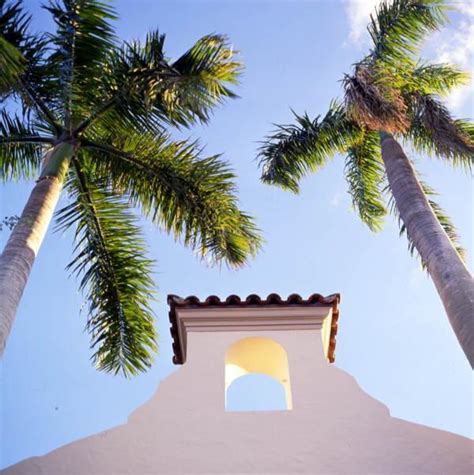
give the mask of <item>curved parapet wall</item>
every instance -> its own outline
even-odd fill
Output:
[[[152,399],[133,413],[126,424],[72,443],[43,456],[30,458],[5,470],[3,475],[103,475],[278,474],[347,475],[416,474],[463,475],[472,473],[473,442],[464,437],[393,418],[385,406],[364,392],[351,376],[328,362],[327,351],[329,344],[323,334],[329,330],[323,323],[330,321],[334,311],[333,302],[303,305],[294,298],[282,305],[275,296],[265,305],[255,297],[241,307],[233,296],[227,304],[212,296],[207,304],[188,301],[175,307],[177,341],[185,364],[162,382]],[[226,363],[235,365],[241,371],[264,371],[276,378],[291,380],[292,411],[231,412],[225,410]]]

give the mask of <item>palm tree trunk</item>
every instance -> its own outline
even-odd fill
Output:
[[[472,276],[437,219],[418,181],[413,168],[398,142],[389,134],[382,132],[381,136],[382,158],[385,165],[388,180],[401,218],[411,239],[423,260],[440,296],[450,322],[462,348],[473,368],[474,366],[474,281]]]
[[[3,252],[0,256],[0,356],[2,355],[16,314],[19,303],[28,279],[35,259],[46,233],[61,192],[62,184],[73,150],[73,145],[63,142],[47,153],[41,175],[33,189],[19,221],[13,230]]]

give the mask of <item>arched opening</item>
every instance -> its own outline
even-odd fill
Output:
[[[226,352],[225,363],[225,386],[226,410],[233,410],[228,407],[228,391],[233,382],[244,376],[256,373],[270,377],[281,385],[284,391],[286,406],[284,409],[292,410],[292,401],[287,353],[282,346],[270,338],[254,337],[249,337],[238,341],[231,345]],[[258,391],[269,394],[269,399],[273,401],[280,389],[274,390],[272,396],[265,388],[270,388],[271,381],[265,381],[260,378],[260,388],[255,386],[255,379],[253,382],[253,391]]]
[[[272,377],[265,374],[257,373],[251,373],[239,377],[231,383],[227,390],[226,401],[226,411],[271,411],[286,410],[287,408],[285,389],[281,383]]]

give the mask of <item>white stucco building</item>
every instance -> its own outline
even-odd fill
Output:
[[[4,475],[31,475],[200,474],[447,474],[472,474],[472,441],[458,435],[393,418],[385,406],[365,393],[350,375],[330,364],[334,360],[338,319],[338,295],[325,297],[315,294],[306,300],[294,294],[284,300],[273,293],[264,300],[254,295],[243,300],[233,295],[223,301],[216,297],[206,299],[169,297],[171,329],[173,338],[174,362],[183,366],[162,382],[152,399],[134,412],[126,424],[72,443],[41,457],[34,457],[6,469]],[[264,373],[278,380],[285,389],[286,411],[232,412],[225,410],[227,387],[240,376],[251,372]]]

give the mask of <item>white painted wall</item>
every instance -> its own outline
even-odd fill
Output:
[[[46,475],[185,474],[292,474],[297,473],[320,474],[472,474],[472,441],[457,435],[392,418],[386,407],[363,392],[351,376],[326,361],[321,340],[321,329],[298,329],[294,330],[222,331],[190,331],[187,335],[187,361],[179,370],[162,382],[153,398],[132,414],[127,424],[70,444],[43,457],[32,458],[3,471],[4,475]],[[249,336],[272,338],[286,349],[288,355],[293,403],[292,411],[256,412],[224,412],[225,386],[224,368],[226,349],[240,339]]]

